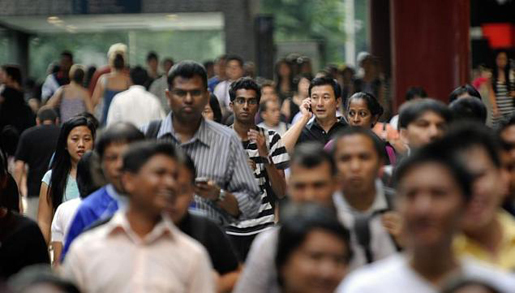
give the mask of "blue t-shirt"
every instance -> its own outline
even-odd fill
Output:
[[[69,175],[68,174],[68,178],[67,182],[66,187],[63,194],[63,198],[62,202],[65,202],[72,199],[78,198],[80,194],[79,191],[78,186],[75,179]],[[48,170],[45,174],[42,180],[47,186],[50,186],[50,182],[52,174],[52,170]]]

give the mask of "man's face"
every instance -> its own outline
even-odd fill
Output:
[[[311,91],[311,107],[313,112],[317,119],[323,121],[336,117],[336,113],[340,100],[335,98],[335,94],[331,85],[322,85],[313,87]]]
[[[254,119],[259,107],[256,90],[248,89],[240,89],[236,91],[236,96],[234,100],[230,104],[233,111],[235,120],[245,125],[254,124]]]
[[[294,163],[290,168],[291,173],[288,182],[288,193],[291,197],[292,201],[301,203],[304,202],[313,202],[322,204],[328,207],[332,207],[333,203],[332,196],[335,191],[336,185],[334,177],[331,173],[331,168],[329,162],[325,162],[313,168],[308,168]]]
[[[174,117],[183,123],[196,123],[201,119],[204,108],[209,100],[209,94],[200,76],[196,75],[189,79],[178,76],[173,80],[172,89],[166,92]]]
[[[103,158],[102,163],[103,172],[107,180],[111,184],[115,187],[117,191],[122,191],[121,179],[123,160],[122,156],[128,147],[128,143],[113,143],[108,145],[105,149]]]
[[[164,61],[163,64],[163,69],[165,73],[165,75],[168,75],[168,73],[173,65],[173,62],[168,61]]]
[[[337,141],[335,156],[334,158],[339,172],[339,176],[345,193],[350,193],[354,194],[368,190],[374,187],[379,170],[382,164],[373,143],[370,138],[360,134],[356,134],[343,137]]]
[[[68,73],[70,69],[73,64],[72,58],[71,60],[68,56],[61,56],[60,63],[60,65],[61,71],[67,74],[69,74]]]
[[[228,79],[232,81],[234,81],[242,77],[244,73],[243,68],[238,61],[234,60],[232,60],[226,63],[226,74]]]
[[[280,117],[281,115],[279,105],[277,102],[273,101],[269,101],[265,103],[267,103],[266,110],[262,114],[263,119],[266,123],[267,124],[271,126],[275,126],[279,125],[280,121]]]
[[[466,208],[463,194],[458,184],[448,169],[439,163],[427,162],[411,168],[400,181],[397,189],[398,198],[397,207],[405,225],[404,230],[407,248],[428,249],[434,247],[451,245],[452,239],[455,232],[459,227],[464,209]]]
[[[159,63],[157,59],[151,58],[147,63],[149,68],[153,71],[157,71],[158,69],[158,65]]]
[[[425,145],[442,137],[447,129],[447,123],[444,118],[436,113],[431,111],[427,111],[421,115],[415,120],[410,123],[406,128],[401,129],[400,133],[401,137],[406,144],[413,148],[419,148]]]
[[[507,177],[502,173],[500,169],[495,166],[483,146],[474,146],[462,153],[462,158],[467,168],[474,175],[474,181],[472,198],[464,220],[463,228],[465,232],[472,232],[484,228],[494,220],[504,198],[505,193],[507,189]]]
[[[189,206],[193,199],[194,193],[193,175],[188,168],[182,165],[179,171],[179,177],[177,181],[178,188],[177,189],[177,193],[173,201],[166,209],[166,211],[172,220],[175,224],[179,224],[187,213]]]
[[[131,206],[153,217],[158,217],[164,209],[172,203],[177,193],[177,182],[179,175],[179,165],[176,160],[165,155],[157,154],[149,159],[141,168],[137,173],[125,172],[122,176],[122,183],[125,190],[129,195]]]
[[[279,100],[274,87],[272,86],[263,86],[261,90],[261,102],[263,103],[269,101],[274,101],[278,102]]]

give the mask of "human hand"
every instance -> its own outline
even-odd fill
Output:
[[[303,100],[300,107],[300,112],[301,112],[303,116],[310,118],[311,118],[313,114],[311,110],[311,98],[307,98]]]
[[[398,244],[402,244],[402,234],[403,226],[402,219],[399,214],[398,212],[390,211],[385,213],[384,213],[381,219],[382,221],[383,226],[387,231],[390,235],[391,234]]]
[[[258,150],[258,154],[262,157],[268,157],[268,151],[266,143],[266,139],[264,135],[260,132],[254,129],[250,129],[248,133],[247,132],[248,137],[251,142],[256,143]]]
[[[199,182],[195,184],[195,193],[203,198],[210,200],[217,200],[219,196],[221,188],[214,182],[214,181],[210,180],[206,182]]]
[[[253,171],[256,170],[256,163],[252,160],[249,158],[248,157],[247,162],[248,164],[252,171],[253,169]]]

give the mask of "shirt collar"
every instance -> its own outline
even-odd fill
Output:
[[[170,237],[172,240],[174,235],[178,231],[176,227],[168,216],[163,213],[162,218],[155,226],[151,232],[146,235],[143,239],[138,236],[132,229],[128,221],[126,214],[127,210],[126,209],[122,209],[115,213],[115,214],[111,220],[106,224],[107,234],[108,237],[121,233],[125,234],[134,242],[138,244],[150,244],[154,242],[163,237]]]
[[[210,126],[208,121],[201,117],[200,125],[196,132],[191,140],[185,143],[186,144],[195,143],[193,142],[198,141],[204,145],[210,148],[210,143],[212,140],[212,136],[211,132],[209,128]],[[176,141],[181,141],[177,137],[177,135],[173,127],[172,111],[170,112],[163,122],[162,126],[161,126],[159,131],[157,137],[160,138],[167,135],[171,135]]]
[[[322,130],[324,130],[323,129],[318,122],[315,116],[312,120],[309,121],[306,127],[311,130],[314,127],[318,128]],[[331,130],[338,124],[344,124],[345,122],[342,116],[338,117],[337,115],[336,119],[337,117],[336,123],[332,125],[329,131]],[[343,120],[343,123],[342,122]]]
[[[128,202],[128,197],[117,192],[115,188],[112,184],[108,184],[106,187],[106,190],[109,196],[111,196],[118,204],[119,208],[123,208],[123,207],[127,206]]]
[[[135,90],[146,91],[145,87],[141,85],[132,85],[129,87],[131,90]]]
[[[380,179],[376,179],[375,183],[376,191],[376,195],[373,203],[371,207],[367,211],[363,212],[357,210],[350,206],[346,200],[343,193],[339,191],[333,194],[333,200],[338,211],[345,212],[358,213],[371,214],[375,212],[380,212],[388,209],[388,205],[383,184]]]

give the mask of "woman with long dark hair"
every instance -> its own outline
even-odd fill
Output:
[[[514,112],[515,84],[514,86],[515,80],[510,80],[510,68],[507,53],[503,51],[497,53],[495,60],[495,66],[493,71],[490,94],[490,99],[492,107],[493,121],[493,125],[496,126],[504,118],[510,117]]]
[[[51,169],[44,175],[41,186],[37,220],[40,227],[45,238],[47,244],[50,239],[50,229],[53,216],[58,206],[63,202],[79,197],[79,192],[76,181],[77,165],[82,156],[88,151],[93,148],[95,133],[96,130],[94,124],[89,120],[81,116],[77,116],[64,123],[61,128],[60,136],[59,136],[54,157],[52,162]]]
[[[277,62],[275,66],[276,84],[276,91],[279,96],[281,104],[286,98],[293,96],[292,95],[294,88],[294,84],[293,79],[294,75],[291,63],[284,59],[282,59]]]

